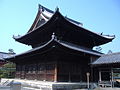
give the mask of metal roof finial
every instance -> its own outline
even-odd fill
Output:
[[[14,34],[12,38],[15,39],[15,38]]]
[[[55,33],[53,31],[52,38],[53,39],[55,39]]]
[[[59,11],[58,5],[55,10],[55,11]]]

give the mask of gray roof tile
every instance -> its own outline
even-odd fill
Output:
[[[0,60],[4,60],[4,58],[6,58],[14,54],[10,53],[0,52]]]
[[[115,53],[103,55],[94,62],[93,61],[92,65],[97,65],[110,64],[120,63],[120,51],[119,53]]]

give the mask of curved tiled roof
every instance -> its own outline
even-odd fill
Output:
[[[100,56],[103,54],[101,53],[88,48],[80,46],[67,42],[59,40],[57,40],[57,38],[53,33],[52,38],[52,39],[47,42],[43,45],[37,47],[27,51],[28,52],[20,53],[22,54],[15,55],[5,58],[6,60],[13,59],[22,55],[26,55],[27,54],[28,55],[33,52],[43,49],[49,46],[50,47],[46,49],[53,48],[54,48],[57,43],[58,46],[59,44],[61,48],[61,45],[63,47],[70,50],[74,50],[75,51],[84,53],[96,56]],[[56,44],[54,44],[55,41]]]
[[[119,53],[115,53],[103,55],[94,62],[93,61],[92,65],[98,65],[109,64],[113,64],[120,63],[120,51]]]
[[[66,38],[65,36],[63,37],[63,35],[61,33],[65,28],[65,32],[70,33],[74,36],[73,42],[76,42],[80,44],[81,42],[87,45],[90,45],[87,47],[91,47],[89,48],[100,45],[107,43],[111,41],[116,37],[112,36],[106,36],[102,34],[98,34],[86,29],[82,27],[81,28],[82,23],[78,22],[67,17],[65,17],[60,13],[58,7],[57,10],[54,12],[40,5],[38,11],[36,18],[33,24],[27,34],[26,34],[22,36],[16,36],[18,37],[14,36],[13,38],[17,41],[23,43],[23,44],[32,45],[36,38],[37,40],[38,38],[38,36],[42,36],[42,34],[47,35],[44,33],[48,32],[49,33],[56,32],[57,34],[61,34],[58,36],[64,38]],[[59,33],[59,32],[57,26],[59,23],[60,25],[58,27],[61,27],[61,29],[64,29],[59,31],[61,32]],[[34,43],[37,44],[35,43],[40,43],[40,42],[39,40]],[[64,24],[63,24],[59,22],[64,22]],[[80,35],[75,35],[77,33]],[[55,27],[54,25],[56,25],[56,29]],[[49,35],[48,38],[50,38],[49,36],[51,35]],[[39,38],[42,39],[44,38]],[[80,40],[77,39],[79,38]],[[70,37],[66,37],[68,38]],[[84,39],[81,39],[82,38]],[[85,42],[82,42],[83,41]]]
[[[38,27],[39,27],[45,23],[55,14],[55,12],[41,5],[39,5],[38,13],[36,18],[35,21],[37,22],[32,26],[32,29],[29,30],[28,32],[30,32]],[[72,19],[71,19],[65,16],[64,18],[65,18],[66,20],[70,21],[71,23],[78,25],[78,26],[81,25],[82,26],[82,23],[79,22]],[[44,22],[41,21],[44,20]],[[38,19],[36,20],[36,19]]]

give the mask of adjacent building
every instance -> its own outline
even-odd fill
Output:
[[[99,71],[98,75],[99,73],[99,80],[97,80],[101,82],[102,81],[108,81],[113,82],[117,81],[120,82],[120,53],[112,53],[110,54],[102,55],[102,56],[92,63],[92,65],[94,68],[95,69]]]
[[[12,53],[0,52],[0,67],[1,67],[8,62],[5,61],[5,57],[6,58],[16,53]]]

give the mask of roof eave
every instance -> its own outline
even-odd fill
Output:
[[[14,61],[15,59],[16,58],[27,54],[28,56],[31,52],[32,53],[38,50],[42,49],[46,47],[51,47],[53,48],[52,42],[53,44],[54,42],[66,48],[80,52],[86,53],[92,55],[96,56],[100,56],[103,54],[90,50],[92,51],[83,50],[79,49],[79,50],[72,48],[73,47],[75,46],[72,46],[72,47],[67,45],[63,44],[58,40],[57,41],[56,36],[52,35],[52,39],[45,44],[41,46],[30,50],[24,53],[23,53],[16,55],[15,55],[5,58],[5,60],[10,61]],[[50,45],[51,46],[49,46],[49,45]]]
[[[33,30],[22,36],[18,35],[19,36],[13,36],[13,40],[14,38],[16,42],[17,41],[21,43],[29,45],[30,44],[25,43],[23,39],[30,35],[31,34],[36,32],[37,30],[38,32],[38,29],[46,27],[46,24],[50,22],[55,19],[54,16],[55,18],[57,14],[58,16],[58,12],[60,15],[59,10],[60,9],[56,9],[56,10],[53,15],[47,22],[40,26],[39,26]]]

